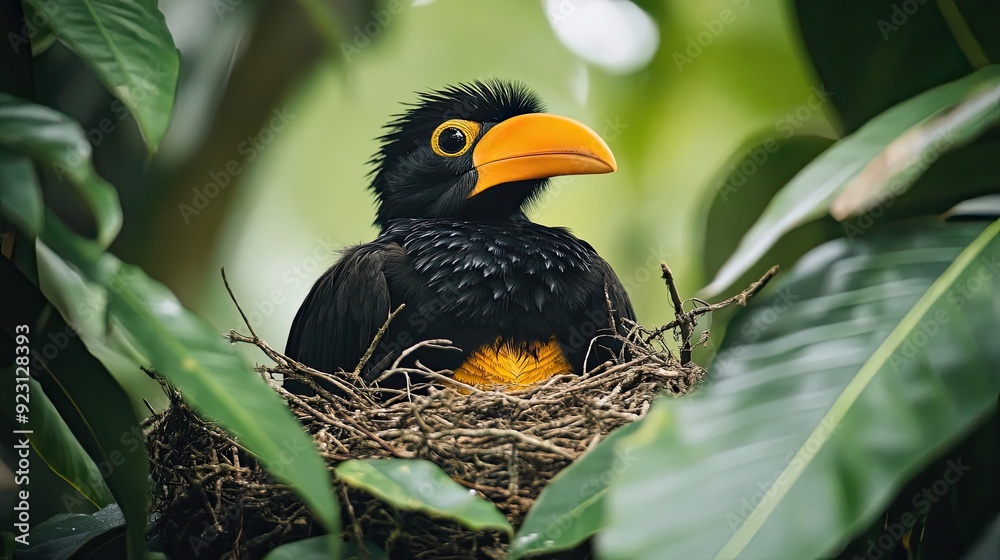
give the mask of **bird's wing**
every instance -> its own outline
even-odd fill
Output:
[[[349,249],[314,285],[296,314],[289,335],[285,351],[288,356],[321,371],[331,372],[340,369],[352,371],[372,342],[379,328],[385,323],[392,305],[385,269],[386,262],[403,255],[403,249],[397,244],[372,243]]]

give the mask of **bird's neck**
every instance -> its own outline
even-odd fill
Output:
[[[499,226],[528,223],[533,224],[523,211],[519,210],[511,215],[501,217],[469,219],[460,217],[446,218],[398,218],[390,220],[381,226],[381,232],[383,234],[391,230],[405,229],[418,224],[439,224],[443,225],[462,224],[480,224],[486,226]]]

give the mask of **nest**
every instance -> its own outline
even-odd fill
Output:
[[[267,379],[294,378],[315,388],[316,396],[305,397],[288,393],[277,383],[272,383],[310,434],[331,469],[345,459],[416,458],[433,461],[456,481],[495,503],[516,528],[551,478],[617,428],[642,418],[655,398],[664,394],[679,397],[697,388],[706,371],[690,361],[691,336],[697,315],[735,303],[742,303],[766,284],[774,270],[741,294],[723,303],[683,312],[667,268],[663,268],[678,315],[674,322],[652,332],[634,324],[622,341],[628,350],[617,363],[606,363],[583,375],[559,375],[539,385],[517,391],[481,390],[451,381],[447,374],[422,367],[399,367],[406,353],[425,347],[449,348],[449,341],[433,340],[415,345],[398,360],[391,374],[408,376],[410,388],[387,394],[385,390],[363,384],[356,372],[324,373],[308,368],[275,351],[250,329],[250,336],[231,331],[227,336],[233,342],[255,344],[274,362],[257,368]],[[184,403],[177,391],[167,388],[172,404],[154,420],[148,437],[154,485],[154,533],[169,556],[176,558],[260,558],[277,545],[321,533],[321,529],[290,489],[274,481],[230,435],[202,419]],[[345,537],[363,549],[372,542],[393,558],[504,558],[508,536],[498,532],[472,530],[418,513],[399,511],[362,492],[338,483]],[[678,356],[670,350],[669,333],[682,343]]]

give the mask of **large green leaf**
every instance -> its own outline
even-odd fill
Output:
[[[339,539],[340,536],[322,535],[288,543],[275,548],[265,556],[263,560],[330,560],[330,539]],[[387,554],[377,546],[367,541],[362,541],[362,548],[353,542],[339,543],[342,560],[388,560]]]
[[[996,475],[1000,470],[1000,456],[997,452],[997,444],[1000,440],[1000,416],[995,408],[993,413],[957,443],[951,445],[899,488],[892,503],[870,523],[866,530],[857,533],[851,543],[838,553],[837,558],[847,560],[882,554],[884,559],[897,558],[961,558],[965,552],[971,550],[1000,510],[1000,479]],[[950,482],[946,491],[939,482],[957,460],[973,467],[955,481],[949,473]],[[925,489],[931,490],[931,500],[924,493]],[[908,530],[909,540],[904,538]]]
[[[788,139],[768,137],[753,140],[738,150],[711,182],[710,196],[711,200],[703,229],[703,240],[701,249],[703,278],[712,278],[737,247],[740,239],[753,225],[775,194],[805,166],[833,144],[833,140],[815,136],[793,136]],[[788,268],[803,254],[820,243],[835,237],[842,231],[832,219],[806,224],[798,231],[783,237],[751,268],[720,290],[725,291],[733,285],[742,287],[759,278],[762,273],[775,264]]]
[[[133,398],[133,406],[139,416],[149,413],[141,398],[159,407],[167,405],[168,400],[157,381],[142,373],[140,367],[149,365],[133,346],[121,323],[106,312],[108,296],[106,288],[84,278],[80,271],[66,262],[41,240],[36,240],[35,247],[38,285],[48,301],[58,309],[65,319],[70,323],[91,354],[99,360]]]
[[[105,287],[107,320],[117,322],[142,360],[163,375],[181,392],[185,400],[203,416],[221,425],[251,451],[274,476],[290,484],[330,533],[339,533],[339,509],[329,474],[312,441],[279,397],[208,324],[182,306],[171,292],[135,267],[124,263],[68,230],[51,212],[47,217],[42,240],[65,260],[77,268],[89,281]],[[85,330],[80,336],[89,336]]]
[[[29,412],[31,434],[27,435],[34,454],[57,475],[64,480],[97,508],[102,508],[115,502],[97,466],[81,445],[37,381],[33,380],[28,381],[30,401],[25,403]],[[4,416],[10,426],[16,426],[16,409],[13,405],[4,408]],[[9,380],[16,376],[12,367],[3,373]]]
[[[155,0],[137,0],[126,2],[111,0],[81,0],[70,2],[56,2],[48,0],[25,0],[37,12],[46,17],[47,23],[59,40],[65,44],[90,66],[107,88],[126,105],[135,117],[151,151],[155,151],[165,133],[170,120],[179,68],[179,54],[174,45],[163,16],[159,11]]]
[[[149,464],[141,430],[126,393],[115,380],[81,343],[74,330],[46,301],[42,294],[6,259],[0,258],[0,291],[6,298],[0,309],[0,328],[11,340],[24,329],[18,329],[18,325],[27,325],[33,360],[31,364],[32,373],[76,438],[97,465],[126,519],[128,544],[131,557],[138,557],[145,549],[145,533],[147,516]],[[45,419],[40,411],[28,413],[29,423]]]
[[[995,30],[1000,23],[1000,12],[991,0],[972,0],[943,2],[884,0],[796,0],[794,4],[802,38],[819,78],[832,94],[830,98],[846,132],[853,132],[870,119],[888,108],[928,89],[959,78],[971,72],[982,59],[972,45],[968,54],[962,50],[970,43],[985,46],[993,61],[1000,60],[1000,51],[993,48],[997,43]]]
[[[794,177],[774,198],[758,220],[742,239],[737,249],[705,290],[708,295],[716,294],[755,263],[782,235],[803,224],[827,214],[829,206],[839,192],[871,161],[890,144],[908,130],[940,112],[961,102],[978,89],[996,87],[1000,82],[1000,64],[986,68],[962,79],[930,90],[891,108],[870,121],[855,133],[839,141]]]
[[[80,126],[63,114],[43,106],[34,104],[0,93],[0,145],[30,156],[40,163],[50,167],[58,180],[69,180],[93,212],[97,231],[97,241],[103,247],[109,246],[120,230],[122,221],[121,207],[115,189],[98,175],[91,164],[91,146]],[[31,187],[15,184],[12,188],[26,189]]]
[[[605,523],[605,499],[610,483],[632,465],[633,459],[615,448],[616,442],[634,432],[639,427],[639,423],[632,423],[613,432],[598,445],[557,474],[542,492],[528,513],[511,544],[509,558],[515,560],[527,556],[571,549],[596,534]]]
[[[55,42],[56,38],[50,27],[46,23],[44,17],[37,14],[30,4],[25,3],[23,6],[26,25],[26,36],[18,39],[30,40],[30,45],[33,57],[36,57],[43,53]]]
[[[0,214],[29,236],[36,236],[41,232],[43,217],[43,198],[32,163],[26,156],[15,153],[9,149],[0,147]]]
[[[435,517],[453,520],[474,530],[500,530],[512,536],[513,528],[501,512],[491,502],[479,497],[453,480],[435,464],[425,460],[389,459],[349,460],[338,465],[336,471],[338,479],[351,486],[365,491],[400,510],[423,512]]]
[[[845,231],[853,224],[862,224],[873,218],[878,219],[879,211],[884,208],[886,217],[892,219],[917,215],[941,215],[962,202],[1000,192],[1000,175],[992,163],[1000,159],[1000,129],[993,129],[971,144],[943,154],[934,164],[930,166],[912,186],[897,198],[894,194],[890,194],[873,209],[842,222]]]
[[[874,233],[852,244],[842,239],[825,244],[802,258],[767,297],[754,301],[730,326],[706,388],[691,398],[656,403],[636,434],[622,441],[621,448],[635,456],[636,464],[612,485],[608,501],[608,526],[597,538],[599,551],[607,558],[824,557],[872,520],[884,507],[904,480],[996,406],[1000,380],[996,374],[1000,353],[995,337],[1000,301],[1000,222],[951,224],[923,221]]]
[[[110,558],[119,558],[124,554],[125,520],[118,505],[112,505],[92,514],[60,514],[46,520],[33,529],[31,533],[31,547],[18,551],[18,558],[25,560],[98,560]]]
[[[888,200],[892,200],[908,190],[927,168],[945,153],[961,146],[977,137],[1000,120],[1000,82],[976,93],[951,110],[912,128],[893,141],[854,178],[847,184],[831,204],[830,212],[836,219],[841,220],[869,211]],[[994,158],[973,152],[982,160],[965,163],[982,171],[986,177],[998,178]]]

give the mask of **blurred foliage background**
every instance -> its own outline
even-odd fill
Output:
[[[163,0],[160,4],[184,60],[174,119],[159,154],[150,162],[140,154],[132,123],[123,124],[95,148],[97,169],[123,189],[126,224],[116,252],[143,267],[221,329],[241,324],[219,278],[218,269],[225,265],[257,331],[277,348],[283,345],[291,319],[312,282],[333,262],[340,247],[374,238],[373,209],[366,176],[381,126],[419,91],[493,75],[521,80],[542,95],[550,111],[585,121],[609,141],[621,166],[615,175],[557,180],[531,215],[539,223],[569,227],[608,259],[633,295],[641,322],[663,324],[671,314],[659,274],[659,260],[668,260],[687,294],[708,281],[699,275],[698,238],[713,174],[751,133],[765,128],[778,139],[791,132],[833,135],[823,110],[801,110],[810,99],[813,79],[795,34],[789,8],[785,2],[745,0],[658,2],[643,5],[655,18],[655,35],[623,64],[648,64],[637,70],[582,60],[555,33],[566,27],[594,22],[577,14],[587,3],[557,2],[374,2],[320,45],[295,45],[310,35],[322,36],[323,23],[298,20],[297,32],[270,39],[263,37],[295,23],[295,16],[267,14],[268,7],[251,2]],[[80,78],[64,91],[88,129],[97,126],[112,101],[95,81]],[[644,28],[641,23],[611,20],[602,28],[583,29],[623,44]],[[120,144],[136,144],[136,161],[121,162]],[[287,117],[271,130],[271,108]],[[55,47],[44,56],[70,58]],[[225,170],[231,160],[239,167],[238,175]],[[174,184],[164,189],[150,187],[160,181]]]

